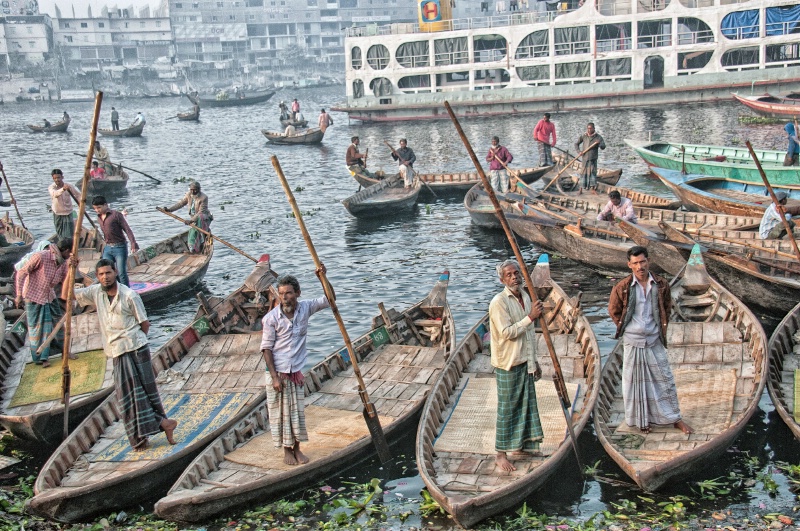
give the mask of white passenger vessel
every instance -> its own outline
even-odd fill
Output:
[[[558,6],[558,10],[540,10],[449,21],[442,15],[449,0],[419,0],[420,24],[371,25],[348,28],[346,40],[347,105],[336,109],[348,112],[350,118],[363,121],[385,121],[446,118],[443,102],[447,99],[460,116],[487,116],[520,113],[716,101],[731,98],[731,91],[745,94],[796,90],[800,77],[800,3],[774,0],[589,0],[572,10],[567,5],[528,0],[531,6]],[[435,23],[424,21],[432,12]]]

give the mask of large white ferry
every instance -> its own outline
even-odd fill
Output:
[[[347,105],[336,110],[347,111],[351,119],[366,121],[416,120],[448,117],[442,104],[446,99],[460,116],[486,116],[533,112],[716,101],[731,98],[731,92],[750,93],[795,91],[800,80],[800,3],[777,0],[588,0],[571,11],[567,5],[528,0],[531,6],[558,8],[448,21],[449,0],[418,0],[420,23],[379,25],[348,28],[345,42]]]

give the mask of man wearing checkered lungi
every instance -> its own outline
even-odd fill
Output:
[[[681,417],[675,382],[669,364],[666,347],[667,328],[672,306],[672,301],[669,284],[662,278],[649,272],[648,250],[644,247],[634,246],[627,251],[628,265],[633,274],[618,282],[613,289],[609,302],[609,313],[617,328],[616,338],[623,338],[623,360],[622,389],[626,424],[638,427],[643,434],[651,433],[651,425],[671,425],[687,434],[693,433],[692,429]]]
[[[606,145],[603,138],[596,132],[594,123],[589,122],[585,133],[581,134],[575,145],[576,150],[583,153],[582,160],[583,165],[582,180],[582,188],[596,190],[597,186],[597,162],[599,154],[599,149],[606,150]]]
[[[302,371],[308,356],[306,345],[308,322],[311,315],[330,306],[326,297],[303,301],[298,301],[301,292],[299,282],[295,277],[287,275],[281,278],[278,283],[279,305],[272,309],[262,320],[262,336],[261,351],[267,366],[266,383],[267,403],[270,426],[275,448],[284,447],[284,462],[289,465],[305,464],[310,460],[301,452],[300,441],[308,441],[304,410],[304,379]],[[317,271],[318,275],[327,273],[323,264]]]
[[[543,306],[540,300],[533,305],[529,296],[522,288],[522,276],[516,261],[508,260],[496,267],[499,278],[506,288],[493,298],[489,307],[491,342],[491,362],[496,374],[498,403],[496,433],[496,465],[504,471],[510,472],[517,469],[508,459],[507,453],[512,452],[512,459],[538,454],[543,435],[535,392],[535,381],[541,378],[541,369],[536,359],[536,340],[533,322],[541,315]]]

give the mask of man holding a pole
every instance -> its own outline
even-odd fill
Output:
[[[495,192],[503,194],[509,192],[509,178],[505,168],[513,161],[513,157],[506,147],[500,145],[499,137],[495,136],[492,139],[492,145],[486,157],[486,161],[490,163],[490,183]]]
[[[189,204],[189,220],[184,222],[188,225],[198,227],[206,231],[210,231],[210,224],[213,218],[208,208],[208,199],[207,195],[201,192],[201,187],[200,183],[196,181],[192,181],[189,186],[189,191],[180,201],[170,207],[161,207],[168,212],[173,212]],[[191,253],[198,253],[202,250],[205,239],[205,235],[193,227],[189,233],[187,242]]]
[[[517,468],[508,460],[507,453],[517,456],[523,455],[527,452],[535,455],[543,438],[543,434],[535,392],[535,381],[541,378],[541,369],[536,358],[537,354],[534,323],[544,310],[541,301],[532,304],[529,296],[522,288],[523,278],[516,260],[506,260],[497,267],[498,276],[505,289],[493,298],[489,307],[491,342],[491,362],[496,374],[498,403],[496,433],[496,465],[504,471],[512,472]]]
[[[73,206],[72,197],[78,198],[81,194],[74,186],[64,181],[62,169],[53,169],[51,173],[52,175],[53,183],[49,186],[48,191],[52,199],[51,206],[56,231],[58,239],[63,239],[72,238],[74,234]]]
[[[413,185],[414,177],[413,163],[415,162],[416,157],[412,149],[407,147],[407,139],[400,139],[400,148],[397,150],[392,152],[392,158],[398,162],[399,166],[399,172],[405,183],[405,187],[409,188]]]
[[[289,465],[305,464],[309,459],[300,451],[300,442],[309,440],[305,424],[304,403],[303,369],[307,359],[306,341],[309,317],[315,313],[330,306],[328,299],[324,296],[316,299],[299,301],[300,285],[295,277],[287,275],[281,278],[278,283],[279,304],[262,319],[263,328],[261,350],[268,369],[266,380],[267,402],[271,431],[275,447],[284,447],[284,462]],[[324,265],[317,269],[317,275],[324,275],[326,271]]]
[[[587,126],[587,131],[581,135],[575,145],[576,150],[583,153],[583,180],[582,187],[587,189],[596,190],[597,186],[597,162],[599,153],[599,149],[605,149],[606,145],[603,138],[596,132],[594,123],[589,122]]]
[[[759,228],[759,235],[761,239],[782,239],[787,235],[787,231],[781,220],[780,215],[774,203],[771,203],[766,209],[761,221]],[[785,218],[790,228],[794,230],[795,226],[795,222],[790,218],[794,215],[800,215],[800,205],[796,205],[786,208],[788,197],[787,192],[779,191],[774,193],[785,214]]]
[[[533,131],[534,140],[537,144],[539,155],[539,166],[549,166],[553,165],[552,151],[551,147],[556,145],[556,130],[555,126],[550,120],[550,113],[544,113],[543,118],[536,125]],[[552,142],[550,139],[552,136]]]

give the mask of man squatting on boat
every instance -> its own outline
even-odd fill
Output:
[[[583,167],[583,177],[582,188],[596,190],[597,186],[597,162],[599,154],[599,149],[606,149],[606,145],[603,138],[596,132],[594,123],[590,122],[587,125],[587,131],[579,136],[578,140],[575,145],[575,149],[580,152],[585,152],[582,159]]]
[[[267,366],[266,385],[267,403],[271,432],[275,448],[284,448],[284,462],[289,465],[306,464],[309,460],[300,450],[300,442],[308,441],[304,409],[304,383],[303,370],[308,356],[306,345],[308,322],[311,315],[331,305],[325,296],[316,299],[299,301],[300,285],[295,277],[288,275],[278,280],[278,292],[280,303],[262,318],[262,334],[261,351]],[[318,276],[326,274],[326,268],[322,265],[316,272]]]
[[[613,222],[618,218],[631,223],[637,223],[638,219],[631,199],[621,197],[620,191],[612,190],[608,195],[610,200],[599,213],[596,219],[599,221],[608,221]]]
[[[534,382],[541,378],[542,371],[537,360],[535,327],[534,323],[544,309],[540,300],[533,305],[531,299],[522,287],[522,275],[515,260],[507,260],[496,267],[500,282],[505,286],[503,291],[493,297],[489,307],[491,347],[491,363],[496,372],[498,402],[496,430],[496,464],[501,470],[509,472],[517,469],[509,460],[507,454],[511,451],[512,458],[539,454],[539,447],[544,435],[539,415]]]
[[[647,248],[635,245],[627,251],[628,265],[633,274],[618,282],[612,290],[608,308],[609,315],[617,326],[616,338],[623,338],[623,362],[622,389],[626,423],[632,427],[638,427],[643,434],[650,433],[653,424],[662,425],[672,424],[686,434],[693,433],[692,429],[681,417],[675,382],[669,363],[666,346],[667,328],[673,303],[669,283],[659,276],[650,273]]]

